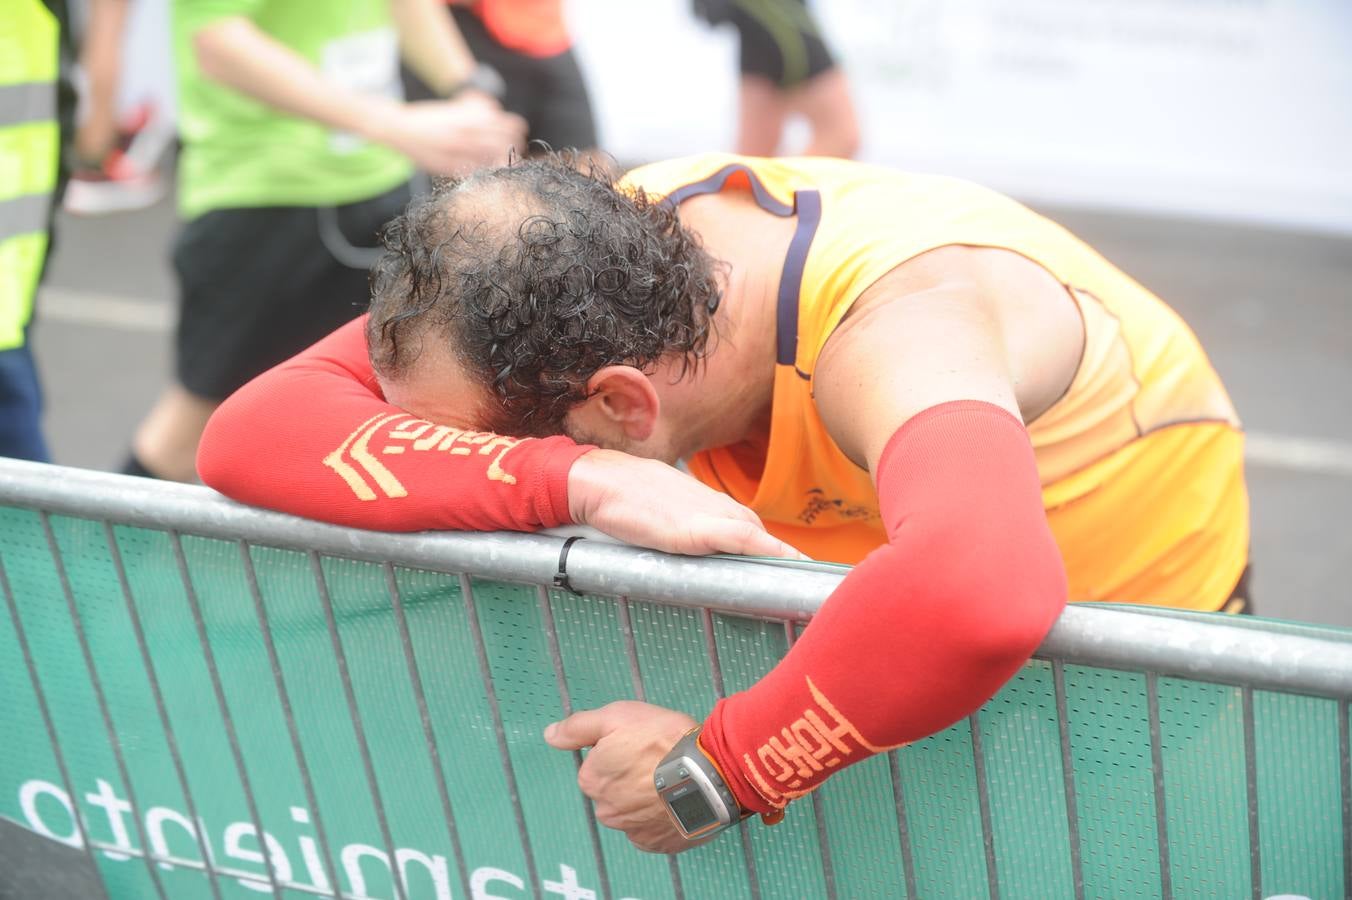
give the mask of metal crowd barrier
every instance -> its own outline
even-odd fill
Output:
[[[584,540],[569,555],[572,583],[585,597],[550,589],[561,541],[555,537],[497,534],[390,535],[336,528],[235,505],[204,489],[0,459],[0,897],[193,898],[197,897],[564,898],[844,897],[1017,898],[1341,896],[1352,893],[1352,808],[1348,708],[1352,690],[1352,632],[1214,616],[1079,606],[1068,609],[1032,662],[980,712],[940,734],[841,772],[774,829],[752,824],[678,857],[644,855],[598,823],[574,784],[579,757],[546,748],[541,729],[571,710],[634,697],[702,715],[721,694],[751,685],[783,652],[843,573],[728,559],[689,559]]]

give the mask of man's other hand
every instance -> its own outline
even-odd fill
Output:
[[[635,701],[617,701],[595,710],[580,711],[546,728],[544,735],[547,744],[559,750],[577,750],[590,747],[579,770],[578,783],[584,794],[594,801],[597,820],[605,826],[624,832],[631,842],[641,850],[657,853],[678,853],[696,846],[701,842],[686,840],[676,827],[654,787],[653,776],[657,766],[679,739],[698,723],[682,713]]]
[[[409,157],[418,167],[435,175],[458,177],[477,167],[505,164],[511,150],[523,148],[526,134],[526,123],[520,116],[504,112],[492,99],[476,93],[460,99],[411,102],[387,107],[372,128],[372,137]]]
[[[715,553],[806,559],[801,552],[768,533],[754,511],[665,463],[610,450],[593,450],[578,458],[569,472],[568,486],[570,513],[575,523],[589,525],[624,542],[677,554],[700,555]]]

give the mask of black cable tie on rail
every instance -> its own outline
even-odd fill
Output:
[[[566,590],[577,596],[583,596],[581,592],[577,591],[572,585],[566,569],[566,564],[571,547],[575,542],[585,539],[581,536],[572,536],[565,540],[561,549],[558,564],[558,571],[553,577],[553,586],[560,589]]]

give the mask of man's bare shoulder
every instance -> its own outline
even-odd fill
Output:
[[[954,245],[931,251],[894,268],[863,292],[847,316],[827,341],[814,374],[814,397],[828,429],[856,463],[872,456],[894,427],[925,408],[953,399],[979,399],[1001,405],[1030,422],[1066,391],[1078,365],[1085,334],[1078,308],[1063,284],[1034,262],[1009,251]],[[892,423],[856,436],[860,421]]]
[[[842,321],[859,316],[872,307],[928,292],[938,288],[960,289],[967,293],[989,298],[998,305],[1016,304],[1032,295],[1064,302],[1065,287],[1042,266],[1019,253],[1001,248],[961,245],[947,245],[920,254],[894,267],[862,292]]]

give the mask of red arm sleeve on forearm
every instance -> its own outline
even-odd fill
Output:
[[[363,317],[339,329],[299,355],[259,376],[226,400],[207,423],[196,462],[205,484],[239,501],[338,524],[388,531],[443,530],[530,530],[570,523],[566,477],[573,462],[590,448],[564,438],[522,439],[456,429],[420,420],[385,402],[368,360]]]
[[[890,440],[881,457],[875,479],[889,543],[870,554],[836,589],[784,659],[753,688],[718,702],[700,737],[745,809],[768,813],[818,786],[830,774],[873,753],[932,734],[974,712],[1025,664],[1065,605],[1067,590],[1062,562],[1045,517],[1033,452],[1024,426],[1006,411],[985,402],[962,401],[935,406],[910,419]]]

